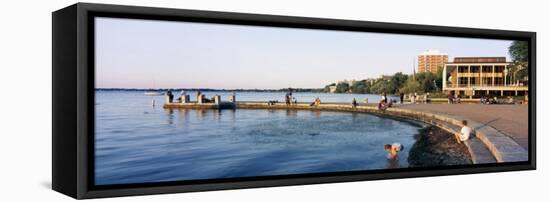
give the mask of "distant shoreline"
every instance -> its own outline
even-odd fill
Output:
[[[214,92],[288,92],[289,90],[288,88],[280,89],[222,89],[200,88],[162,88],[154,89],[132,88],[96,88],[95,91],[136,91],[140,92],[147,91],[160,91],[164,92],[169,90],[174,91],[193,91]],[[323,93],[323,89],[319,88],[320,89],[308,88],[292,88],[292,92],[308,92]]]

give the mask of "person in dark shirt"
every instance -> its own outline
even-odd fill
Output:
[[[174,95],[173,95],[171,90],[170,89],[167,91],[167,95],[169,99],[170,104],[173,100]]]

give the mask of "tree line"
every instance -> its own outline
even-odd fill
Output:
[[[324,87],[323,92],[331,92],[331,87],[335,89],[334,93],[363,93],[378,94],[385,93],[389,94],[412,93],[416,92],[419,93],[428,93],[426,92],[434,93],[441,90],[442,78],[442,66],[437,73],[426,72],[418,73],[414,75],[408,75],[401,72],[396,73],[390,76],[383,76],[382,78],[374,79],[368,79],[352,82],[341,82],[329,84]]]

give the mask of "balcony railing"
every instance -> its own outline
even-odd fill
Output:
[[[528,85],[525,85],[521,83],[519,84],[506,84],[508,85],[500,84],[494,84],[496,85],[488,84],[451,84],[449,83],[445,86],[448,88],[473,88],[492,87],[528,87]]]
[[[503,77],[503,73],[481,73],[481,76],[480,73],[457,73],[457,77],[488,77]]]

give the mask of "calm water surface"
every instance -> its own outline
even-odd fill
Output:
[[[95,180],[98,185],[223,178],[345,171],[381,169],[408,166],[407,161],[408,152],[414,141],[413,136],[420,126],[405,122],[360,113],[317,111],[274,110],[168,110],[162,108],[163,97],[144,96],[142,92],[96,91],[96,134],[95,138],[96,158]],[[317,96],[326,102],[350,102],[353,97],[360,99],[378,100],[378,95],[294,93],[299,101],[313,101]],[[399,163],[387,162],[383,145],[391,142],[401,142],[406,148],[400,155]],[[237,100],[282,100],[284,93],[237,93]],[[152,99],[156,99],[157,107],[151,105]]]

